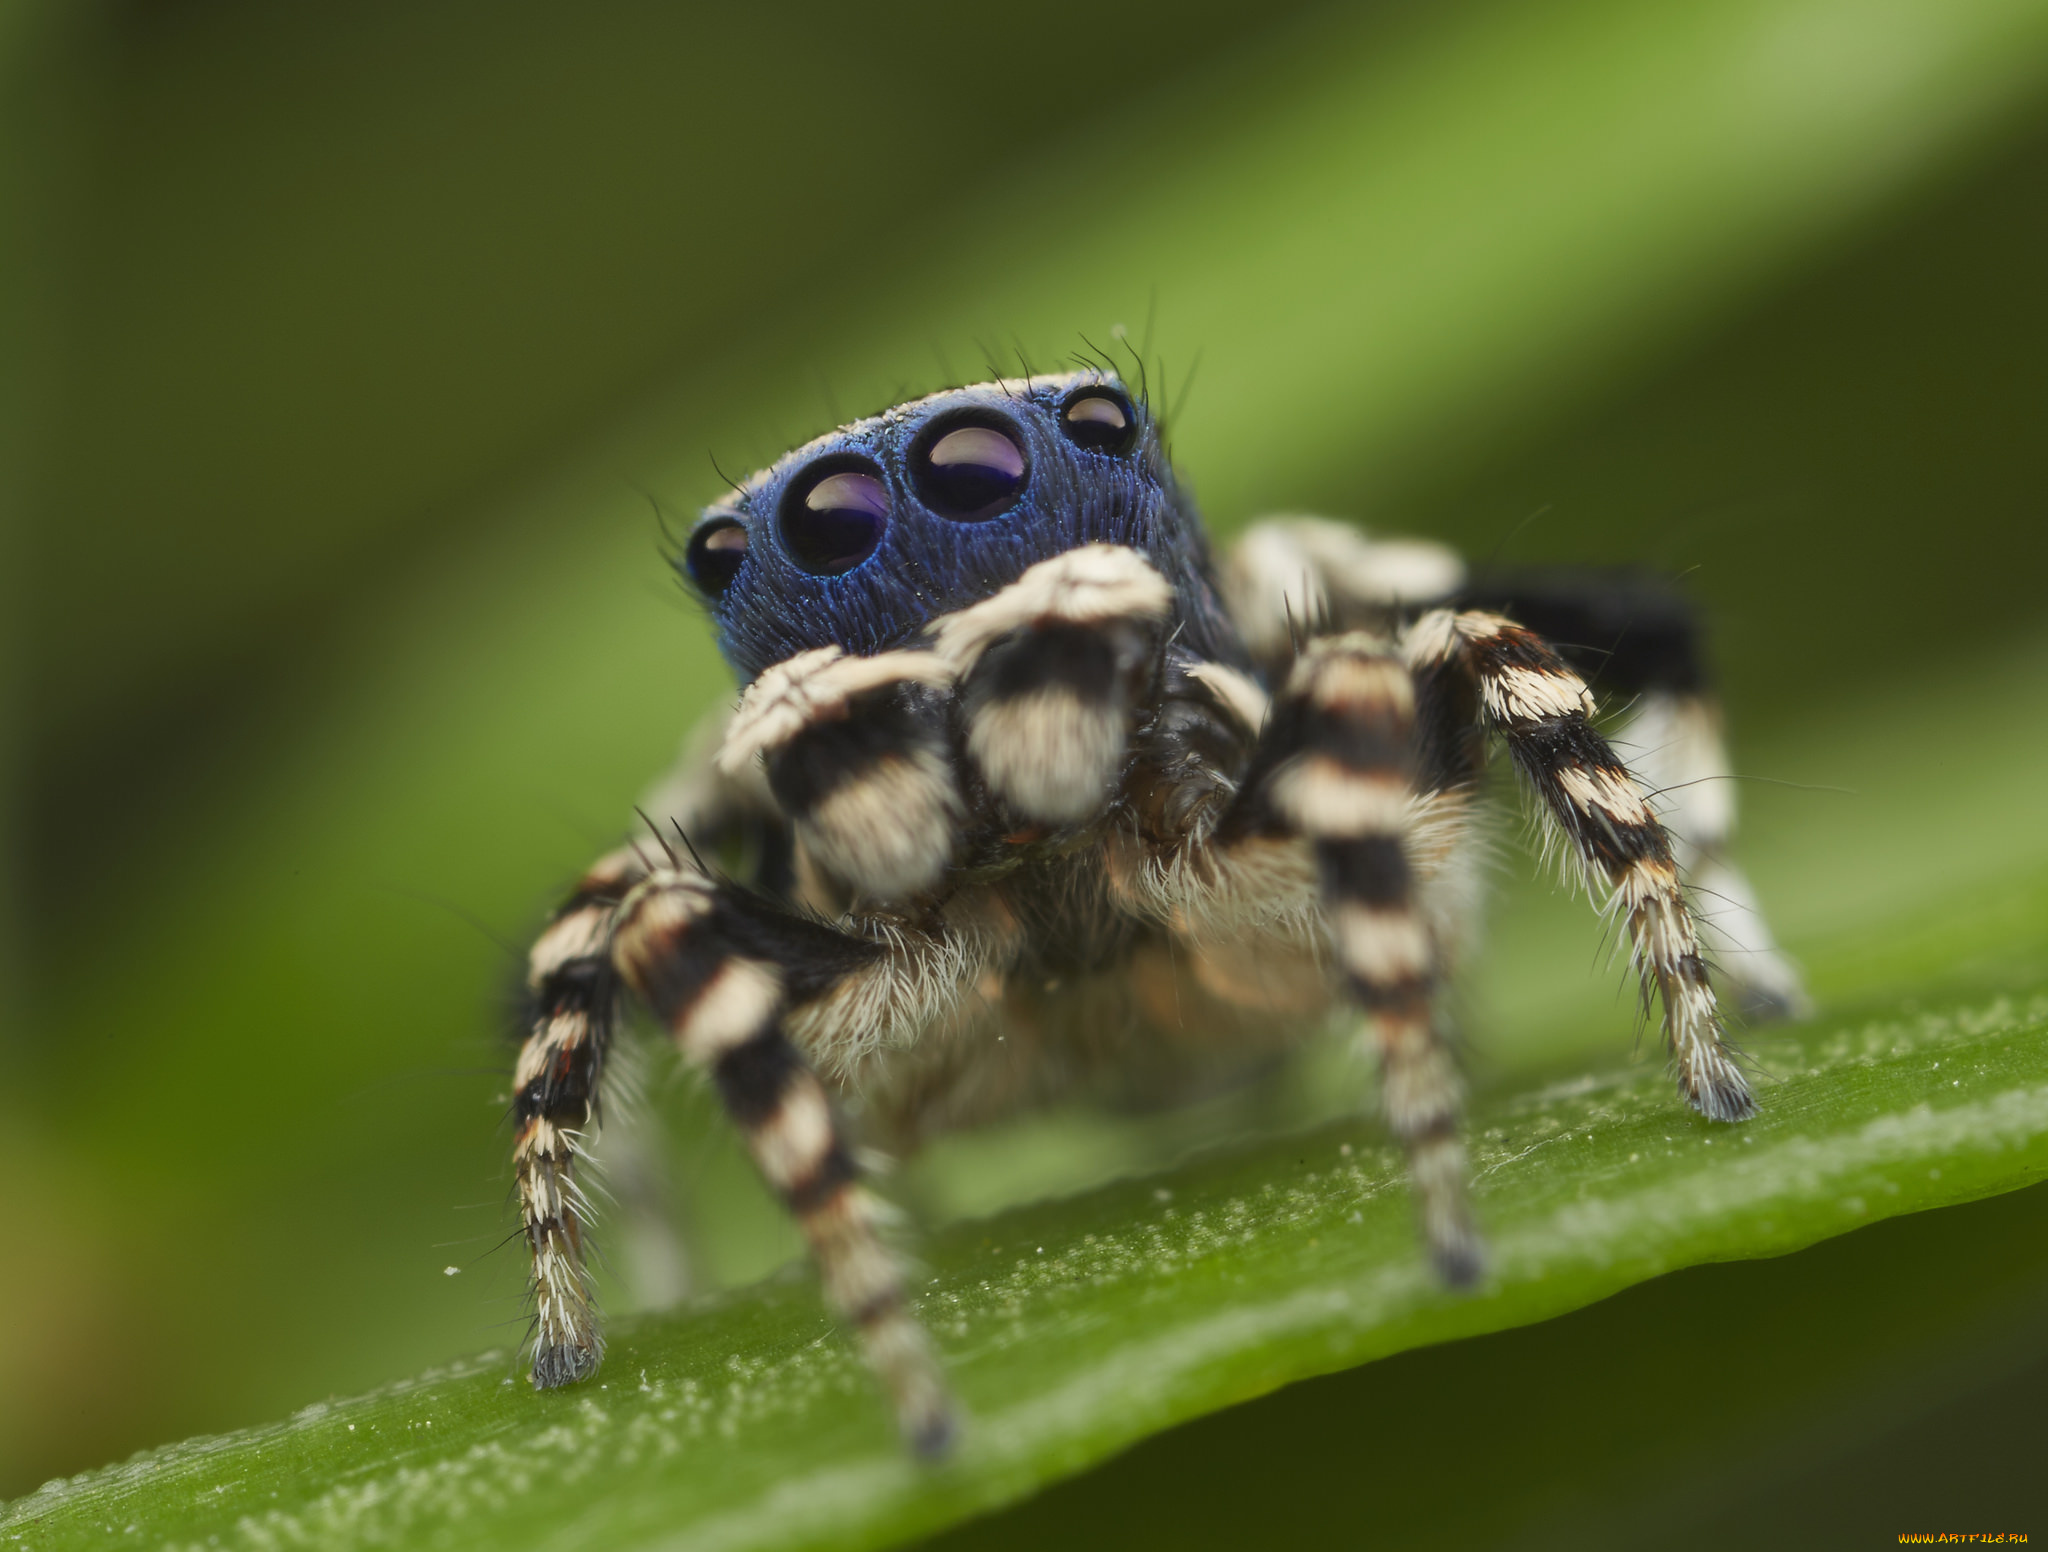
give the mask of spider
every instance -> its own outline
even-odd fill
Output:
[[[1475,833],[1489,739],[1505,744],[1561,856],[1624,929],[1684,1100],[1712,1121],[1741,1122],[1756,1106],[1718,1014],[1708,955],[1753,1012],[1795,1009],[1801,990],[1724,847],[1733,819],[1716,706],[1702,682],[1691,617],[1671,591],[1609,573],[1474,581],[1450,550],[1302,517],[1254,525],[1218,565],[1146,401],[1105,370],[947,390],[831,431],[755,475],[695,524],[678,564],[707,607],[744,693],[644,808],[665,835],[611,852],[585,875],[530,951],[531,1025],[515,1066],[515,1167],[536,1303],[532,1382],[546,1389],[590,1377],[604,1350],[585,1261],[588,1210],[577,1180],[626,992],[638,998],[712,1082],[763,1175],[802,1228],[829,1304],[856,1335],[913,1450],[943,1453],[956,1413],[861,1174],[844,1102],[858,1095],[862,1141],[892,1149],[1066,1095],[1127,1093],[1265,1057],[1343,1019],[1377,1058],[1385,1123],[1405,1147],[1422,1240],[1443,1281],[1469,1286],[1484,1269],[1460,1133],[1461,1087],[1436,995],[1467,944],[1479,896]],[[1596,727],[1596,703],[1574,661],[1635,699],[1621,742],[1640,751],[1633,774]],[[1718,906],[1696,918],[1684,881]]]

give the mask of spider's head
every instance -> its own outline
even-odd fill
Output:
[[[1090,542],[1124,544],[1143,551],[1175,588],[1190,637],[1207,637],[1216,611],[1201,526],[1174,480],[1148,408],[1110,374],[1086,373],[1001,381],[937,393],[842,427],[785,456],[702,515],[679,563],[689,583],[709,604],[726,658],[743,681],[800,651],[835,643],[856,654],[870,654],[910,643],[933,618],[989,597],[1041,560]]]

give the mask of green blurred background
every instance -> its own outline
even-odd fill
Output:
[[[1221,531],[1267,509],[1321,510],[1513,559],[1637,560],[1682,572],[1705,601],[1744,769],[1860,794],[1749,787],[1750,860],[1822,994],[1904,856],[1928,888],[1977,893],[1988,878],[2039,882],[2048,841],[2028,757],[2041,751],[2048,438],[2048,6],[2034,0],[1385,0],[1026,8],[184,1],[5,8],[4,501],[6,892],[0,900],[0,1177],[10,1182],[8,1271],[0,1277],[0,1490],[366,1386],[520,1331],[519,1269],[507,1229],[501,995],[527,929],[556,887],[619,828],[693,716],[728,690],[660,535],[719,487],[827,424],[984,369],[987,356],[1041,365],[1121,327],[1171,390],[1176,455]],[[1382,1406],[1404,1386],[1483,1412],[1500,1375],[1582,1373],[1584,1352],[1614,1352],[1639,1302],[1317,1383],[1155,1442],[1122,1468],[1168,1481]],[[1626,1049],[1630,1021],[1571,907],[1526,884],[1503,888],[1496,956],[1469,990],[1481,1082]],[[1905,1426],[2048,1353],[2039,1304],[1933,1322],[1913,1362],[1855,1348],[1792,1400],[1724,1423],[1796,1414],[1814,1462],[1853,1455],[1853,1383]],[[758,1276],[792,1248],[687,1084],[656,1065],[651,1106],[674,1121],[671,1185],[701,1284]],[[982,1173],[925,1183],[941,1210],[1085,1178],[1120,1147],[1078,1119],[963,1153]],[[1791,1350],[1831,1342],[1871,1269],[1829,1246],[1766,1269]],[[1944,810],[1954,771],[1887,735],[1903,684],[2012,798],[1990,828]],[[1607,1493],[1615,1526],[1684,1491],[1702,1456],[1678,1436]],[[1954,1210],[1948,1234],[1982,1250],[2038,1226],[2041,1208]],[[1026,1511],[1089,1518],[1144,1477]],[[1872,883],[1815,884],[1813,858],[1862,858]],[[1525,1539],[1550,1501],[1471,1534]],[[1618,1390],[1585,1389],[1582,1412],[1610,1411]]]

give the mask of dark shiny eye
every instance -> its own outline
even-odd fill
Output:
[[[1020,439],[1015,433],[986,424],[974,423],[935,428],[912,455],[911,468],[918,495],[933,511],[955,521],[979,521],[999,514],[1013,504],[1026,485],[1027,465]]]
[[[818,575],[839,576],[865,561],[879,545],[887,525],[891,502],[888,488],[877,469],[863,462],[828,462],[814,467],[792,484],[781,505],[779,525],[782,542],[794,562],[805,571]]]
[[[684,555],[684,566],[691,580],[700,591],[713,600],[721,597],[734,579],[748,548],[748,533],[737,519],[713,519],[701,525],[690,538]]]
[[[1108,389],[1086,389],[1069,400],[1061,413],[1061,426],[1068,438],[1082,448],[1105,453],[1121,453],[1128,450],[1134,440],[1135,416],[1126,400]]]

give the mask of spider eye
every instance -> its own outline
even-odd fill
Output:
[[[1027,462],[1018,436],[988,424],[972,423],[941,430],[911,456],[911,470],[919,495],[932,510],[954,521],[979,521],[996,515],[1012,506],[1026,484]]]
[[[1121,453],[1128,450],[1134,439],[1135,417],[1127,401],[1111,390],[1090,387],[1070,399],[1061,413],[1061,427],[1070,440],[1084,449],[1107,453]]]
[[[833,462],[817,466],[791,486],[781,505],[779,525],[782,542],[797,566],[811,574],[837,576],[851,570],[875,552],[887,525],[891,503],[888,487],[873,466],[863,462]]]
[[[731,584],[748,549],[748,536],[745,528],[736,518],[713,519],[700,526],[689,540],[684,557],[684,567],[693,584],[705,595],[714,600],[720,598]]]

